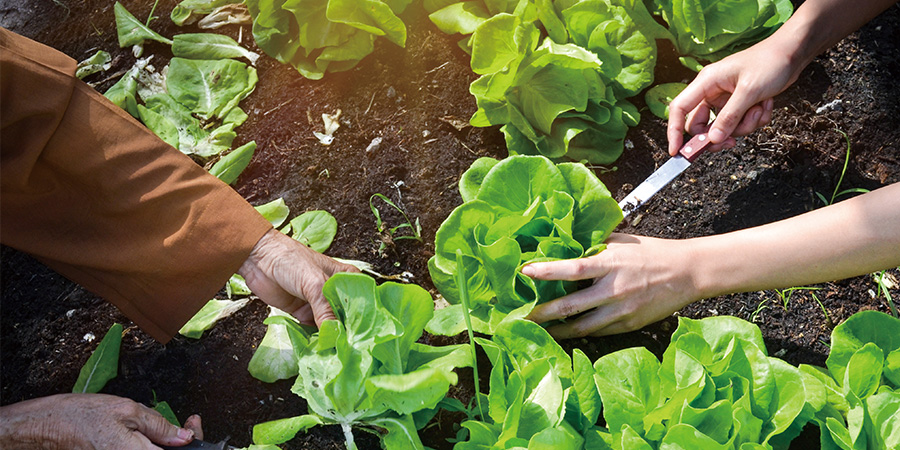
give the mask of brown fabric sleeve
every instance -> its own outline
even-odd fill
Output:
[[[160,139],[125,112],[73,76],[76,62],[58,51],[0,28],[0,242],[35,256],[51,268],[111,302],[155,339],[165,342],[217,292],[246,259],[255,243],[272,227],[239,194]]]

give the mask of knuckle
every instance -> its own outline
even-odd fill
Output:
[[[580,306],[574,302],[561,300],[558,305],[557,310],[560,316],[565,317],[569,317],[576,314],[582,312]]]
[[[589,259],[578,259],[572,261],[572,277],[575,279],[582,279],[587,278],[587,275],[590,269]]]

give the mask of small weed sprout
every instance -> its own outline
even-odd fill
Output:
[[[413,239],[423,243],[422,230],[418,217],[414,222],[410,220],[405,211],[386,196],[380,193],[376,193],[370,197],[369,204],[371,210],[376,220],[376,228],[379,234],[386,234],[390,240]],[[398,211],[403,217],[405,222],[393,228],[387,228],[382,219],[380,212],[374,203],[376,198],[381,200]],[[414,234],[398,236],[395,234],[402,228],[408,228]],[[386,247],[384,238],[379,246],[379,253],[383,252]]]
[[[822,194],[818,192],[815,193],[818,198],[823,202],[824,206],[828,206],[834,203],[837,198],[847,194],[856,193],[866,193],[870,191],[864,188],[853,188],[842,190],[840,188],[847,170],[849,162],[851,145],[850,143],[849,136],[844,132],[838,129],[835,130],[842,135],[846,143],[845,161],[837,184],[829,200]]]
[[[896,318],[900,317],[889,290],[892,283],[887,279],[886,280],[887,271],[884,270],[879,272],[872,273],[878,287],[878,295],[883,294],[886,299],[891,311],[892,315]]]
[[[830,328],[834,328],[834,324],[827,310],[822,302],[813,291],[822,289],[818,287],[792,287],[775,291],[777,297],[781,302],[783,309],[787,312],[792,295],[799,291],[810,291],[810,294],[822,311],[826,321],[826,325]],[[751,316],[751,321],[755,322],[761,312],[768,307],[765,303],[769,300],[767,299],[759,303],[756,311]]]

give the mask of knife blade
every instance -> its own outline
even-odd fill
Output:
[[[217,443],[206,442],[198,439],[195,439],[186,445],[178,447],[168,446],[159,446],[164,450],[238,450],[238,447],[227,445],[224,441]]]
[[[706,133],[696,135],[683,146],[678,155],[672,157],[654,172],[644,181],[621,201],[619,205],[623,212],[623,217],[627,217],[632,212],[640,207],[655,194],[672,181],[686,169],[687,169],[696,158],[705,151],[710,142]]]

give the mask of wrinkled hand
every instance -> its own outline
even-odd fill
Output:
[[[628,332],[664,318],[700,297],[690,271],[692,257],[688,241],[660,239],[614,233],[608,240],[608,248],[597,255],[588,258],[531,264],[521,269],[524,274],[536,279],[555,280],[578,280],[595,278],[592,286],[535,307],[528,318],[538,323],[580,315],[547,329],[555,338],[569,338],[589,335],[598,336]]]
[[[736,145],[734,137],[747,135],[771,121],[774,103],[773,97],[783,91],[796,80],[802,67],[777,46],[778,42],[764,41],[753,47],[729,56],[722,60],[704,67],[693,81],[669,104],[669,119],[667,133],[670,154],[674,156],[684,143],[682,135],[685,131],[692,135],[704,132],[709,128],[709,139],[714,144],[707,149],[711,152]],[[713,124],[708,125],[711,110],[718,110]]]
[[[262,237],[238,272],[245,279],[250,290],[268,304],[290,314],[305,324],[318,326],[326,320],[335,318],[333,311],[322,293],[322,288],[326,280],[337,272],[359,272],[355,267],[340,263],[311,249],[274,229]]]
[[[160,449],[157,445],[178,446],[186,445],[195,437],[203,439],[199,416],[191,416],[185,423],[185,428],[179,428],[171,424],[159,413],[130,399],[102,394],[61,394],[21,402],[0,408],[0,448],[11,450],[41,448],[75,450],[139,450]]]

